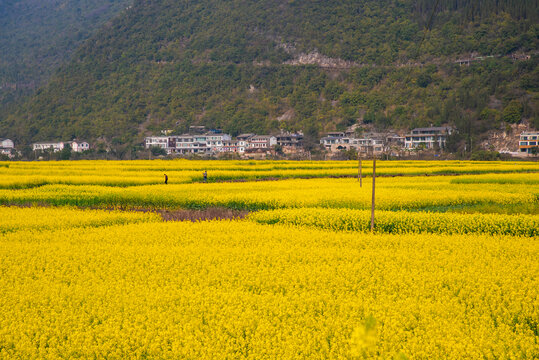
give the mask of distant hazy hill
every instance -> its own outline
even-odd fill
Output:
[[[131,3],[131,0],[0,0],[0,104],[10,100],[16,95],[22,93],[27,93],[39,85],[67,59],[76,48],[96,30]]]
[[[166,128],[182,132],[191,124],[201,124],[221,128],[230,133],[302,129],[313,138],[323,131],[343,128],[356,122],[371,123],[379,127],[407,128],[421,125],[452,123],[461,129],[463,141],[479,137],[488,129],[523,118],[538,122],[538,61],[536,56],[514,60],[509,55],[517,53],[532,54],[537,53],[539,33],[537,0],[489,0],[485,1],[439,0],[437,9],[433,11],[434,0],[389,0],[339,1],[283,0],[254,1],[240,0],[136,0],[133,7],[104,27],[78,50],[71,61],[60,69],[47,86],[15,111],[0,114],[0,132],[23,142],[41,139],[101,138],[119,147],[135,143],[146,134]],[[473,58],[470,66],[455,64],[456,59]]]

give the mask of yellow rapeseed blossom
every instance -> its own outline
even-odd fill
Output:
[[[356,162],[218,161],[148,161],[0,162],[0,204],[25,206],[0,206],[0,359],[112,358],[205,359],[384,359],[539,358],[538,327],[539,311],[539,244],[537,240],[539,199],[538,162],[380,161],[378,174],[405,176],[377,178],[375,234],[369,233],[371,191],[370,178],[359,187]],[[145,211],[155,208],[205,208],[210,207],[258,210],[242,221],[165,222],[155,213]],[[256,182],[214,182],[222,180],[252,180],[268,178],[288,180]],[[211,183],[201,184],[202,170],[208,170]],[[373,170],[368,161],[364,161],[364,174]],[[169,185],[162,184],[165,171],[169,176]]]
[[[539,215],[530,215],[468,214],[421,212],[393,211],[375,211],[375,231],[381,233],[434,233],[449,234],[482,233],[533,237],[539,235]],[[304,208],[300,209],[284,209],[255,212],[248,217],[252,220],[261,223],[273,224],[280,223],[315,227],[335,231],[370,231],[371,211],[364,210],[314,208]]]
[[[202,171],[208,170],[210,182],[236,179],[251,180],[270,178],[301,178],[312,177],[357,176],[357,161],[215,161],[197,161],[176,159],[178,160],[96,161],[21,162],[0,162],[0,188],[17,189],[31,188],[51,184],[116,186],[120,187],[158,184],[162,182],[164,172],[168,173],[170,185],[202,181]],[[481,162],[459,161],[379,161],[377,165],[377,174],[382,175],[409,175],[486,174],[493,173],[497,174],[535,172],[539,172],[539,164],[532,162]],[[366,160],[363,163],[363,173],[369,177],[372,172],[372,161]]]
[[[32,207],[24,208],[0,206],[0,234],[14,231],[43,230],[80,227],[79,228],[115,225],[142,222],[150,222],[161,221],[160,217],[154,213],[128,212],[114,212],[102,210],[83,210],[69,207],[55,208],[46,208]]]
[[[355,179],[293,179],[289,180],[262,182],[243,182],[145,185],[125,187],[86,185],[46,185],[34,188],[14,190],[8,189],[0,189],[0,203],[13,204],[44,203],[54,205],[95,206],[203,208],[214,206],[254,210],[293,207],[315,207],[369,209],[371,202],[371,184],[366,181],[362,188]],[[539,197],[539,184],[453,183],[459,177],[443,176],[430,176],[428,177],[409,177],[379,178],[377,182],[376,205],[378,209],[392,210],[405,209],[415,209],[438,210],[438,208],[485,204],[516,205],[537,204]]]
[[[402,355],[412,358],[536,358],[539,354],[537,335],[539,272],[539,246],[536,238],[477,234],[447,236],[432,234],[378,235],[338,232],[281,225],[262,225],[247,221],[215,221],[194,223],[144,223],[87,228],[9,232],[0,236],[0,358],[88,358],[299,359],[352,359],[365,354],[380,358],[391,358]],[[371,317],[376,320],[375,333],[364,328]]]

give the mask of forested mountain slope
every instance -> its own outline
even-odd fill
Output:
[[[131,4],[131,0],[1,0],[0,5],[0,104],[6,104],[17,95],[29,93],[45,81],[70,55],[80,44],[112,17]]]
[[[79,137],[91,140],[99,138],[118,146],[135,144],[146,134],[166,128],[182,132],[191,124],[201,124],[221,128],[233,134],[241,132],[270,132],[278,129],[303,130],[313,139],[323,131],[343,128],[354,123],[371,123],[379,127],[409,128],[414,126],[447,123],[456,125],[467,138],[479,137],[488,129],[524,119],[538,122],[538,60],[536,55],[539,35],[537,0],[487,0],[483,1],[441,0],[354,0],[324,1],[290,0],[251,1],[243,0],[136,0],[133,7],[104,27],[81,47],[70,61],[30,100],[13,112],[0,114],[0,131],[22,142]],[[454,60],[476,56],[469,66],[456,64]],[[512,59],[513,54],[529,54],[530,58]]]

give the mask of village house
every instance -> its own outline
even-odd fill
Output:
[[[228,153],[236,153],[243,154],[245,151],[245,143],[244,141],[232,140],[224,140],[223,143],[223,151],[221,152]]]
[[[386,146],[391,147],[396,147],[400,148],[404,147],[405,141],[405,137],[401,136],[397,134],[390,134],[385,136],[385,142]]]
[[[412,130],[410,134],[405,135],[405,140],[404,144],[406,149],[410,149],[417,148],[423,145],[425,149],[444,148],[446,144],[447,138],[452,132],[452,127],[429,127],[427,128],[416,128]]]
[[[223,140],[222,151],[222,152],[229,153],[237,153],[238,151],[237,144],[237,140],[225,140],[224,142]]]
[[[81,153],[79,152],[88,151],[90,148],[89,143],[82,141],[71,141],[66,143],[71,146],[72,151]]]
[[[163,136],[151,136],[145,138],[145,146],[148,150],[153,146],[162,148],[166,150],[168,154],[199,154],[203,155],[227,153],[237,153],[242,155],[248,152],[255,153],[265,154],[273,148],[277,143],[277,137],[269,135],[242,134],[233,139],[229,134],[225,134],[218,130],[212,130],[203,134],[190,134]],[[286,151],[291,153],[298,151],[302,148],[303,136],[300,132],[299,134],[283,134],[280,138],[280,143]]]
[[[0,154],[5,155],[9,157],[13,157],[15,152],[14,146],[14,142],[12,141],[13,140],[0,138]]]
[[[40,143],[36,143],[32,144],[32,147],[33,151],[44,151],[48,150],[54,152],[58,152],[64,149],[64,142],[38,142]]]
[[[322,137],[320,140],[320,144],[328,151],[332,152],[340,150],[344,150],[348,148],[347,147],[342,145],[347,144],[349,140],[348,138],[344,139],[344,136],[330,136],[328,133],[328,136]]]
[[[328,135],[326,136],[331,137],[335,137],[342,138],[346,136],[347,136],[345,132],[330,132],[326,134]]]
[[[353,144],[357,151],[361,154],[365,156],[372,154],[378,155],[384,153],[385,147],[384,140],[377,138],[366,137],[359,139],[353,139]]]
[[[519,147],[519,153],[535,154],[539,154],[539,130],[534,132],[524,132],[520,134]]]
[[[383,137],[376,136],[373,134],[367,134],[361,138],[357,138],[348,136],[344,133],[340,132],[328,133],[328,136],[321,138],[320,143],[326,150],[332,153],[336,153],[342,151],[346,151],[352,149],[362,154],[378,154],[383,153],[385,148]]]
[[[248,148],[253,149],[269,149],[275,145],[277,144],[277,140],[275,136],[265,135],[255,135],[251,137],[250,137],[248,141]]]
[[[249,142],[252,137],[256,135],[252,133],[248,133],[246,134],[241,134],[236,137],[237,142],[238,150],[239,153],[243,154],[248,150],[249,146]]]
[[[205,135],[195,135],[183,134],[185,135],[173,136],[169,136],[169,149],[166,150],[168,154],[174,153],[181,154],[199,154],[203,155],[208,154],[210,150],[207,144]]]
[[[225,151],[223,150],[224,142],[228,141],[232,140],[231,136],[227,134],[222,133],[220,130],[214,130],[207,133],[206,134],[206,143],[211,152],[215,153],[219,153]]]
[[[289,154],[301,152],[303,151],[303,133],[283,133],[276,136],[276,144],[282,147],[283,153],[287,153]]]
[[[13,149],[14,147],[14,143],[12,140],[8,139],[6,139],[0,138],[0,148],[9,149]]]
[[[386,153],[392,156],[400,156],[402,155],[402,151],[404,148],[405,141],[405,137],[399,135],[399,134],[394,133],[392,134],[387,134],[385,137],[385,145],[384,143],[385,151]]]
[[[238,152],[241,154],[245,153],[248,147],[248,142],[244,140],[241,140],[237,139],[237,144]]]
[[[86,151],[90,149],[89,143],[82,141],[69,141],[65,142],[41,142],[32,144],[33,151],[46,151],[46,150],[54,152],[58,152],[62,150],[67,146],[71,148],[72,151],[77,152],[81,152]]]
[[[240,141],[245,141],[247,143],[250,139],[252,137],[256,135],[252,133],[248,133],[246,134],[241,134],[236,137],[237,140]]]
[[[153,147],[159,147],[165,149],[165,150],[169,148],[169,136],[151,136],[145,138],[145,149],[149,149]]]
[[[213,153],[219,153],[224,151],[224,143],[231,140],[231,136],[227,134],[224,134],[217,130],[213,130],[204,134],[189,134],[165,136],[151,136],[145,138],[145,148],[158,147],[165,149],[168,154],[199,154],[203,155]]]

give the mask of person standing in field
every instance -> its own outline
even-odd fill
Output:
[[[206,169],[203,173],[203,182],[206,183],[207,181],[207,173]]]
[[[167,184],[168,182],[168,178],[167,174],[164,174],[164,179],[165,177],[164,183]]]

